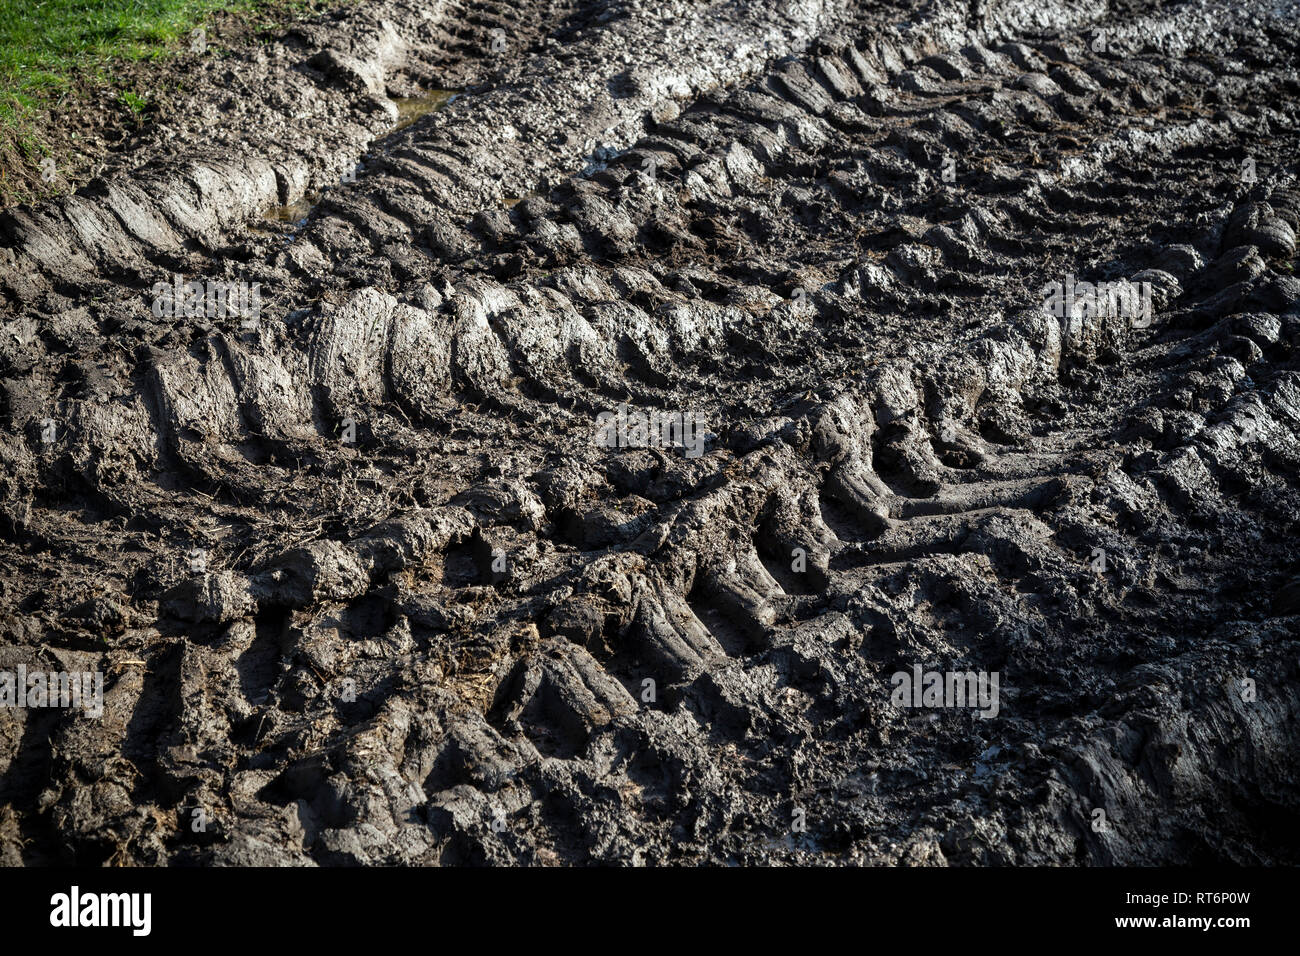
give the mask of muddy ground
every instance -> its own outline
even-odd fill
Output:
[[[1298,5],[1267,2],[456,2],[366,2],[196,68],[189,93],[73,197],[0,212],[0,668],[103,673],[103,713],[0,706],[0,862],[11,864],[1146,864],[1299,862],[1300,372]],[[895,673],[997,675],[990,706],[898,706]],[[170,316],[159,297],[179,281],[256,283],[261,310]],[[655,442],[633,430],[610,448],[600,425],[620,409],[694,416],[688,442]],[[1143,296],[1050,312],[1049,283],[1128,283]]]

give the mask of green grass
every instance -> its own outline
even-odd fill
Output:
[[[142,114],[147,107],[147,98],[139,96],[131,92],[122,92],[121,98],[125,105],[134,113],[138,116]]]
[[[114,63],[147,60],[190,49],[192,31],[213,11],[226,10],[260,20],[256,15],[266,13],[269,21],[255,25],[267,26],[311,5],[305,0],[0,0],[0,135],[29,160],[50,153],[53,147],[33,136],[33,116],[55,108],[69,95],[92,90],[109,91],[99,103],[128,109],[138,117],[148,106],[139,92],[114,93]],[[208,55],[219,54],[209,40]]]
[[[245,9],[255,5],[255,0],[49,0],[0,0],[0,108],[15,116],[25,109],[37,109],[70,88],[76,79],[106,80],[114,59],[137,60],[159,56],[201,22],[204,16],[217,8]]]

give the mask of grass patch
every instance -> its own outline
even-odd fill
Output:
[[[87,113],[111,113],[107,126],[135,126],[146,115],[158,85],[174,90],[180,81],[174,75],[157,75],[157,85],[140,81],[141,69],[178,53],[190,54],[198,39],[194,34],[214,12],[232,13],[254,31],[270,28],[349,0],[0,0],[0,158],[5,166],[23,165],[23,170],[0,171],[0,205],[50,195],[69,185],[63,176],[61,184],[44,185],[31,174],[43,158],[54,157],[61,172],[71,174],[80,162],[73,147],[86,140]],[[205,32],[201,42],[208,44],[208,55],[220,55],[220,49]]]
[[[142,115],[147,107],[148,103],[147,99],[128,91],[121,94],[121,98],[125,105],[137,116]]]
[[[205,16],[215,10],[249,11],[262,4],[255,0],[55,0],[0,0],[0,112],[14,118],[69,90],[78,79],[107,79],[113,62],[158,58],[200,24]]]

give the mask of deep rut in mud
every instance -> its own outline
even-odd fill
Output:
[[[366,3],[210,69],[190,111],[73,197],[1,213],[0,669],[103,674],[102,713],[0,707],[0,862],[292,864],[629,863],[1297,863],[1300,370],[1297,7],[1277,4],[1043,2],[450,4]],[[186,311],[176,282],[256,284],[252,308]]]

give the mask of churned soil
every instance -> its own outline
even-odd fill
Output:
[[[12,864],[1146,864],[1298,862],[1300,318],[1296,6],[1259,2],[562,2],[505,4],[378,1],[327,14],[194,65],[182,94],[75,194],[0,212],[0,667],[104,673],[103,713],[0,707],[0,862]],[[159,291],[181,281],[256,287],[258,314],[159,309]],[[980,674],[997,693],[981,707],[897,695],[895,674]],[[597,426],[617,412],[676,415],[698,441],[683,448],[629,428],[610,448]],[[1140,295],[1053,312],[1044,289],[1129,283]]]

